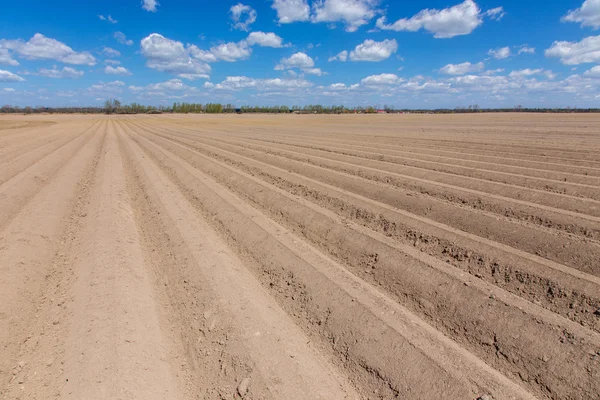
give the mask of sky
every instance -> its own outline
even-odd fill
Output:
[[[481,107],[600,107],[600,0],[426,0],[416,1],[382,0],[136,0],[66,1],[64,0],[5,1],[0,11],[0,106],[99,106],[108,98],[157,106],[181,102],[216,102],[243,105],[298,105],[393,106],[399,108],[455,108],[477,104]]]

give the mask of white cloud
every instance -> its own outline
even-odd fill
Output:
[[[376,14],[375,7],[379,0],[318,0],[313,5],[313,15],[311,18],[311,22],[335,22],[342,21],[346,26],[346,31],[351,32],[356,31],[359,27],[368,23]]]
[[[125,85],[125,83],[121,81],[116,80],[111,82],[100,82],[97,84],[92,85],[83,92],[89,96],[98,97],[104,99],[117,96],[118,94],[122,93],[122,89]]]
[[[106,17],[105,17],[102,15],[98,15],[99,19],[105,21],[110,22],[108,23],[114,24],[118,23],[118,21],[112,18],[111,15],[109,15]]]
[[[233,62],[239,60],[247,59],[250,55],[251,51],[245,42],[234,43],[234,42],[227,43],[212,47],[210,51],[217,59],[229,62]]]
[[[157,0],[142,0],[142,8],[147,11],[152,12],[156,12],[157,10],[156,8],[159,4]]]
[[[506,14],[506,13],[503,8],[504,7],[496,7],[485,12],[484,15],[494,20],[498,21],[502,19]]]
[[[15,74],[5,70],[0,70],[0,82],[20,82],[26,80],[21,77]]]
[[[281,70],[285,69],[292,68],[306,69],[314,67],[314,61],[311,57],[306,54],[302,52],[298,52],[287,58],[283,58],[280,62],[275,69],[277,70]]]
[[[127,39],[126,35],[121,32],[115,32],[113,36],[119,43],[125,45],[129,46],[133,45],[133,41],[128,39]]]
[[[515,78],[526,77],[530,76],[544,73],[544,69],[531,69],[527,68],[527,69],[520,70],[516,70],[512,71],[509,75],[509,77]]]
[[[214,54],[209,51],[203,50],[194,45],[190,46],[189,45],[189,49],[191,56],[201,61],[208,63],[212,62],[216,62],[219,60],[218,59]]]
[[[335,83],[328,86],[328,89],[333,90],[345,90],[349,88],[343,83]]]
[[[490,49],[487,54],[497,59],[504,59],[508,58],[511,54],[511,52],[510,47],[506,46],[508,47],[504,47],[496,49]]]
[[[107,65],[119,65],[122,63],[120,62],[121,61],[108,59],[103,62]]]
[[[212,87],[217,90],[232,90],[253,89],[266,91],[283,89],[290,90],[312,87],[312,83],[302,79],[283,79],[279,78],[271,79],[257,79],[244,76],[228,76],[224,81],[218,84],[214,84]]]
[[[395,74],[391,74],[387,73],[388,74],[372,75],[367,77],[361,80],[361,84],[366,86],[381,85],[394,85],[404,81]]]
[[[284,24],[300,21],[309,21],[310,9],[307,0],[274,0],[271,7],[277,11],[278,21],[279,23]]]
[[[559,41],[555,41],[550,48],[545,51],[546,57],[559,57],[562,63],[568,65],[575,65],[585,63],[600,62],[600,36],[590,36],[578,42]]]
[[[257,15],[256,11],[252,7],[239,3],[230,8],[231,19],[233,23],[233,28],[238,29],[244,31],[248,31],[251,24],[252,24],[256,21]]]
[[[107,65],[103,71],[107,74],[120,75],[124,76],[128,75],[132,75],[132,73],[124,67],[120,66],[116,67],[108,66]]]
[[[460,64],[449,64],[440,69],[440,72],[447,75],[464,75],[468,73],[480,72],[484,70],[485,66],[483,62],[478,62],[480,63],[473,64],[469,62],[465,62]]]
[[[594,67],[589,70],[586,71],[583,75],[587,77],[598,78],[600,78],[600,65]]]
[[[273,33],[266,33],[258,31],[259,32],[254,32],[250,33],[246,41],[249,45],[258,45],[264,47],[268,47],[279,48],[283,47],[282,43],[283,39],[275,34]]]
[[[3,88],[3,91],[8,92],[15,92],[15,89],[13,88]]]
[[[592,78],[600,78],[600,65],[596,65],[596,66],[584,72],[583,75],[584,76]]]
[[[328,59],[329,62],[338,60],[336,61],[346,62],[348,58],[349,52],[344,50],[336,55],[337,56],[333,56]]]
[[[307,74],[319,76],[321,76],[324,74],[322,70],[319,68],[309,68],[302,70]]]
[[[375,62],[387,59],[394,53],[396,53],[398,46],[395,39],[389,40],[385,40],[381,42],[377,42],[373,40],[368,39],[356,47],[349,55],[350,60],[355,61],[368,61]]]
[[[527,54],[535,54],[535,48],[531,47],[530,47],[527,45],[523,45],[519,47],[518,53],[519,55],[524,53]]]
[[[30,40],[26,42],[22,40],[0,40],[0,47],[14,52],[24,58],[31,60],[55,60],[66,64],[83,65],[96,65],[96,60],[88,51],[80,52],[75,52],[72,48],[57,40],[45,36],[37,32]]]
[[[161,92],[176,91],[189,90],[196,89],[184,84],[180,79],[172,79],[167,81],[148,85],[143,87],[129,86],[129,89],[134,92],[141,92],[143,91],[151,93]]]
[[[190,49],[184,47],[182,43],[177,41],[171,40],[159,34],[154,33],[141,40],[141,53],[147,60],[147,67],[160,71],[171,73],[187,79],[207,78],[211,71],[211,67],[207,64],[190,57]]]
[[[2,48],[0,43],[0,65],[5,65],[18,66],[19,64],[18,60],[13,59],[11,55],[8,50],[9,49]]]
[[[78,78],[83,76],[85,72],[74,69],[70,67],[64,67],[63,69],[59,69],[55,66],[51,69],[47,69],[43,68],[38,71],[37,75],[43,76],[51,78],[61,79],[65,78],[72,79]]]
[[[404,18],[399,20],[392,24],[386,24],[386,18],[382,17],[377,20],[376,27],[382,30],[407,31],[415,32],[421,29],[424,29],[434,34],[434,38],[450,38],[461,35],[466,35],[472,32],[483,23],[483,17],[487,16],[493,19],[500,19],[504,14],[502,7],[495,8],[483,13],[474,1],[470,0],[466,0],[462,3],[442,10],[432,9],[424,9],[417,14],[410,18]]]
[[[581,23],[582,27],[588,26],[596,29],[600,28],[600,0],[585,0],[581,7],[577,9],[572,10],[560,20],[563,22],[570,22]]]
[[[118,57],[122,54],[120,52],[114,49],[108,47],[104,47],[102,51],[103,54],[109,57]]]

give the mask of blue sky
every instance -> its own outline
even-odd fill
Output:
[[[241,105],[299,104],[390,105],[405,108],[457,107],[477,104],[483,107],[511,107],[518,104],[535,107],[600,107],[600,0],[523,1],[511,0],[426,0],[409,2],[385,0],[254,0],[235,1],[173,0],[107,0],[98,2],[32,0],[27,2],[5,2],[0,13],[0,104],[68,106],[100,105],[106,98],[156,105],[178,102],[220,102]]]

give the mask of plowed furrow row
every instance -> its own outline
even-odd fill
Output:
[[[11,159],[5,163],[0,164],[0,187],[5,182],[17,175],[29,167],[76,138],[81,134],[96,129],[101,123],[97,123],[90,127],[82,129],[81,131],[75,131],[75,133],[62,134],[58,137],[46,143],[39,145],[36,142],[36,146],[32,148],[28,151],[23,149],[19,150],[20,155]]]
[[[244,143],[243,145],[295,159],[302,159],[317,165],[325,165],[333,169],[354,171],[358,174],[369,175],[380,181],[390,181],[402,186],[417,182],[429,185],[435,185],[454,188],[472,193],[495,195],[563,209],[594,216],[600,216],[600,202],[594,198],[599,196],[599,190],[591,187],[587,188],[578,187],[578,191],[587,193],[588,198],[582,198],[578,196],[526,187],[521,187],[511,183],[503,183],[488,181],[484,179],[457,175],[387,162],[381,161],[364,159],[359,157],[307,149],[302,149],[283,146],[252,145]]]
[[[252,257],[265,284],[288,312],[295,316],[296,320],[335,355],[338,363],[361,385],[365,395],[376,390],[382,398],[410,396],[472,396],[484,390],[503,396],[528,399],[529,395],[455,345],[445,339],[409,312],[382,297],[374,291],[313,251],[294,240],[294,236],[249,206],[174,154],[145,140],[134,137],[135,141],[172,177],[191,200],[213,217],[212,221],[234,240],[235,247]],[[406,357],[419,360],[408,369],[403,368],[395,361]],[[420,384],[429,380],[432,384],[425,388]],[[366,337],[366,341],[354,341],[358,337]],[[360,319],[361,324],[350,323]]]
[[[412,148],[416,146],[420,148],[426,148],[436,151],[442,151],[449,150],[461,153],[467,152],[468,154],[497,156],[500,154],[504,157],[510,156],[520,160],[536,160],[540,162],[555,162],[585,166],[600,169],[600,161],[575,158],[560,154],[564,152],[579,155],[581,151],[565,147],[565,141],[570,141],[567,135],[557,138],[557,147],[562,146],[558,154],[550,152],[521,151],[515,152],[514,149],[499,147],[490,150],[490,144],[478,142],[490,139],[482,138],[477,130],[476,141],[460,141],[461,134],[457,132],[454,137],[446,135],[442,138],[436,137],[426,140],[422,139],[423,133],[411,136],[411,132],[400,131],[401,135],[397,138],[397,132],[391,130],[391,137],[377,136],[366,134],[352,134],[352,130],[357,126],[362,127],[362,123],[368,121],[357,121],[356,125],[344,125],[345,132],[341,131],[331,132],[319,127],[319,133],[314,133],[312,125],[305,125],[302,121],[298,121],[294,124],[286,125],[284,130],[276,130],[270,127],[250,128],[242,124],[238,130],[211,125],[210,130],[215,133],[238,134],[245,131],[253,135],[272,134],[285,135],[291,138],[303,136],[310,140],[314,138],[328,137],[337,140],[363,144],[367,142],[371,145],[384,146],[390,148]],[[378,132],[375,124],[367,131]],[[509,143],[515,140],[507,139],[502,139],[502,144]],[[517,146],[518,151],[529,146],[525,144]],[[581,149],[589,152],[590,148],[588,144]],[[438,141],[446,141],[441,146]],[[192,128],[197,130],[203,128]],[[426,135],[430,134],[429,130]]]
[[[508,218],[535,224],[547,228],[557,229],[596,240],[600,239],[600,226],[594,217],[519,201],[514,204],[509,204],[496,197],[467,196],[463,193],[457,194],[449,191],[435,192],[428,190],[415,191],[402,189],[403,197],[398,198],[399,193],[395,191],[390,191],[393,186],[386,185],[390,190],[384,192],[379,181],[364,185],[376,188],[376,197],[394,202],[389,204],[436,219],[441,217],[440,221],[456,220],[454,214],[461,212],[454,207],[450,207],[451,212],[446,210],[447,205],[438,206],[441,200],[460,207],[466,207],[472,212],[490,212]],[[293,160],[288,157],[248,149],[248,146],[232,146],[211,139],[208,143],[212,146],[243,153],[252,157],[267,160],[276,160],[277,165],[285,165],[285,169],[294,166],[294,171],[331,183],[339,181],[339,176],[350,177],[355,181],[349,190],[363,190],[362,185],[357,185],[356,180],[364,182],[369,178],[355,175],[350,171],[344,172],[305,162],[301,160]],[[468,221],[450,223],[461,229],[469,230],[465,226]],[[169,133],[172,138],[187,138],[187,136]],[[153,128],[143,127],[150,132],[156,132]],[[479,229],[490,229],[486,224]],[[207,138],[202,141],[203,145],[207,144]],[[425,203],[432,203],[428,207]],[[395,192],[395,196],[389,196]]]
[[[468,166],[474,166],[495,169],[509,172],[513,166],[515,172],[525,171],[524,175],[531,174],[539,174],[539,178],[551,176],[559,180],[573,178],[583,181],[578,183],[586,183],[585,176],[600,177],[600,167],[567,165],[541,161],[532,161],[530,155],[522,158],[510,158],[497,155],[500,153],[491,153],[483,155],[461,151],[451,151],[446,148],[437,148],[421,147],[409,144],[400,145],[392,144],[379,145],[372,141],[367,145],[364,140],[349,140],[346,135],[333,138],[325,134],[317,136],[309,135],[309,143],[328,145],[343,146],[348,148],[370,152],[374,151],[379,154],[402,155],[408,155],[428,160],[433,159]],[[271,141],[283,140],[289,143],[297,143],[300,136],[307,139],[307,131],[298,131],[297,135],[278,131],[271,131],[267,129],[256,132],[242,129],[238,131],[229,129],[207,130],[195,128],[193,129],[177,130],[180,132],[206,134],[213,136],[228,136]],[[299,143],[306,144],[308,140],[303,140]],[[558,175],[548,175],[559,171]]]
[[[421,173],[403,171],[401,167],[373,161],[349,159],[345,156],[326,155],[327,157],[311,155],[306,152],[291,151],[265,146],[238,145],[245,148],[251,147],[268,154],[278,155],[336,171],[345,172],[379,182],[422,193],[464,204],[470,204],[475,208],[485,208],[484,200],[493,199],[505,204],[509,202],[585,219],[592,221],[596,223],[600,222],[600,201],[575,197],[513,186],[505,184],[497,184],[472,178],[459,177],[454,175],[436,173],[432,171]]]
[[[543,323],[542,309],[536,308],[538,312],[534,316],[490,298],[490,290],[494,290],[493,285],[486,288],[469,284],[462,275],[447,272],[454,269],[407,246],[391,243],[383,236],[363,230],[351,224],[344,225],[333,215],[320,207],[304,201],[218,161],[205,157],[160,138],[151,137],[169,155],[175,153],[257,206],[273,218],[302,234],[310,242],[328,252],[342,262],[356,275],[379,286],[403,304],[426,318],[439,329],[477,354],[487,362],[510,376],[520,375],[526,385],[536,392],[546,394],[549,389],[554,393],[568,393],[573,390],[587,396],[595,390],[595,372],[589,370],[595,362],[588,353],[590,348],[597,347],[598,336],[576,325],[567,330],[551,323]],[[557,372],[554,368],[535,361],[541,359],[550,348],[564,355],[553,353],[552,358],[577,370],[582,381],[563,386],[564,379],[559,376],[566,371]],[[573,359],[563,354],[564,334],[576,329],[584,336],[568,344],[573,352],[581,354],[579,358]],[[158,151],[157,145],[149,145],[141,141],[148,151]],[[518,341],[511,340],[515,332],[522,334]],[[501,328],[498,324],[500,314],[504,320]],[[563,324],[573,324],[564,319]],[[591,339],[592,343],[582,344]]]
[[[506,183],[535,187],[545,190],[578,195],[577,188],[583,188],[600,190],[600,177],[581,174],[576,174],[519,167],[514,167],[482,162],[472,162],[444,157],[427,156],[423,157],[409,152],[400,152],[373,148],[369,150],[327,142],[306,144],[303,142],[287,140],[283,141],[277,138],[256,140],[255,138],[248,138],[248,142],[262,142],[280,144],[329,152],[406,165],[452,173]]]
[[[63,263],[65,255],[60,252],[70,220],[77,217],[71,214],[71,208],[81,194],[86,182],[93,170],[94,163],[102,145],[103,133],[86,139],[87,146],[74,148],[62,156],[63,166],[55,170],[47,185],[36,185],[36,190],[32,191],[30,201],[22,207],[21,211],[10,219],[10,223],[3,225],[0,236],[0,314],[2,321],[0,325],[0,348],[4,352],[0,362],[3,395],[8,390],[16,396],[23,396],[18,383],[36,375],[38,379],[44,380],[45,371],[25,368],[35,352],[26,351],[30,345],[34,346],[47,336],[52,342],[57,338],[50,333],[60,320],[55,318],[57,311],[64,304],[47,297],[48,287],[53,271],[59,270],[61,275],[68,275]],[[43,363],[48,367],[55,361],[49,353],[42,353]]]
[[[9,223],[28,202],[38,192],[51,181],[55,178],[57,171],[67,163],[72,155],[76,153],[86,145],[98,132],[99,128],[90,129],[83,134],[77,136],[65,144],[35,162],[31,165],[9,179],[0,184],[0,201],[3,206],[0,210],[0,232]]]
[[[562,315],[589,326],[600,331],[599,318],[593,313],[600,307],[599,278],[534,255],[537,251],[533,241],[513,241],[514,248],[437,222],[339,188],[278,167],[230,152],[198,145],[181,139],[179,143],[208,156],[216,158],[264,180],[294,195],[301,196],[340,215],[403,243],[446,261],[472,274],[540,304]],[[580,249],[564,259],[571,260],[575,255],[586,254],[589,265],[593,265],[593,260],[600,257],[597,245],[584,246],[581,242],[575,241],[570,244]],[[565,239],[532,231],[531,236],[537,236],[540,248],[559,246]],[[517,228],[526,231],[523,227],[508,226],[505,231],[504,237],[506,242],[514,239],[512,233]],[[486,224],[482,221],[471,218],[475,228]],[[547,246],[554,240],[555,245]],[[494,228],[499,225],[495,220]]]
[[[261,391],[269,394],[268,398],[305,399],[333,399],[358,398],[357,393],[333,366],[318,356],[310,341],[277,304],[260,286],[258,282],[218,235],[203,219],[203,212],[195,208],[178,188],[136,145],[127,141],[124,146],[135,164],[132,168],[140,172],[136,179],[145,186],[144,195],[160,214],[172,240],[180,239],[176,255],[190,257],[189,270],[178,266],[180,275],[178,280],[168,280],[171,285],[177,285],[177,281],[185,279],[195,291],[182,291],[172,290],[169,296],[172,302],[187,300],[189,306],[199,302],[194,308],[172,310],[181,319],[178,328],[188,347],[188,356],[197,367],[192,385],[197,386],[201,382],[201,393],[206,397],[227,396],[234,392],[238,382],[248,377],[252,380],[252,395],[259,397]],[[205,353],[213,341],[224,341],[220,351]],[[195,331],[185,332],[190,320],[200,327]],[[161,275],[174,277],[176,275],[159,267]],[[240,359],[246,364],[240,369]],[[228,386],[229,394],[222,391]]]

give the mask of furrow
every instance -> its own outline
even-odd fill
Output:
[[[204,157],[162,139],[153,137],[172,158],[175,151],[197,168],[212,176],[221,183],[261,208],[273,218],[291,227],[317,246],[327,251],[341,261],[355,274],[379,286],[392,295],[401,303],[422,315],[443,332],[461,343],[496,368],[513,377],[520,376],[523,384],[540,395],[575,395],[590,397],[597,389],[595,366],[597,362],[590,352],[598,346],[598,335],[576,325],[570,325],[588,338],[581,337],[562,326],[545,321],[541,315],[542,309],[536,308],[540,312],[532,315],[490,297],[490,290],[499,290],[491,285],[478,281],[485,289],[470,285],[461,274],[447,273],[456,270],[411,248],[392,243],[382,236],[351,224],[344,225],[336,216],[313,204],[305,202],[240,171],[234,170],[221,162]],[[551,358],[565,368],[560,371],[542,361],[548,352],[552,352]],[[576,336],[574,341],[565,340],[565,331]],[[576,374],[580,380],[565,382]],[[517,332],[521,335],[515,342],[514,336]],[[571,349],[561,348],[565,345]]]
[[[594,313],[600,306],[600,278],[506,245],[413,214],[377,201],[272,165],[230,152],[221,151],[217,148],[196,147],[189,143],[180,142],[193,150],[217,159],[260,178],[294,195],[299,195],[340,215],[438,258],[447,261],[479,278],[484,279],[573,320],[600,331],[600,322]],[[600,257],[598,247],[587,246],[574,253],[586,253],[592,261]],[[564,239],[550,236],[538,238],[545,247],[549,241],[558,239],[556,243],[548,247],[559,246]],[[514,238],[514,226],[506,229],[506,239]],[[523,246],[533,242],[516,240],[515,244]],[[486,224],[482,221],[474,221],[479,226]],[[530,237],[539,236],[539,232],[530,234]]]
[[[133,136],[134,141],[140,145],[183,190],[187,198],[211,216],[211,221],[229,236],[238,250],[252,258],[256,270],[265,285],[288,312],[307,330],[309,334],[335,356],[337,362],[363,390],[363,397],[375,393],[382,398],[440,396],[446,398],[465,398],[476,397],[483,392],[489,392],[500,398],[532,398],[527,393],[438,332],[419,318],[316,251],[282,226],[275,223],[177,156],[152,142]],[[404,367],[397,363],[397,359],[412,359],[417,361]]]
[[[56,176],[56,172],[70,160],[70,156],[76,153],[92,140],[98,129],[89,129],[36,162],[32,165],[11,178],[0,185],[0,201],[4,205],[0,210],[0,232],[16,217],[21,209],[45,186]]]

